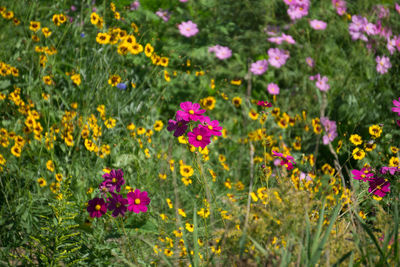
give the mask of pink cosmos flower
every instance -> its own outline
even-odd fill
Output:
[[[147,212],[148,208],[147,206],[150,204],[150,198],[148,197],[148,193],[145,191],[141,192],[138,188],[134,192],[130,192],[127,194],[128,204],[128,210],[137,213],[143,212]]]
[[[224,128],[220,126],[219,125],[219,121],[217,120],[213,120],[212,122],[208,116],[204,116],[204,120],[201,122],[203,123],[198,126],[206,128],[211,135],[220,136],[222,135],[221,130]]]
[[[281,37],[283,41],[285,41],[290,44],[295,44],[296,42],[291,35],[287,35],[283,33],[282,32],[282,37]]]
[[[123,216],[124,216],[127,209],[128,200],[126,199],[121,195],[113,193],[110,194],[112,194],[112,198],[108,199],[109,203],[108,204],[108,208],[110,211],[113,210],[112,215],[113,217],[117,217],[120,213],[122,217]]]
[[[250,71],[255,75],[261,75],[265,73],[268,68],[268,61],[264,59],[265,60],[259,60],[251,64],[251,66]]]
[[[395,2],[395,7],[396,11],[400,14],[400,5],[396,3]]]
[[[232,52],[230,48],[228,47],[218,45],[214,45],[216,46],[209,47],[208,52],[212,53],[213,52],[214,52],[216,57],[221,60],[223,60],[231,57],[232,56]]]
[[[280,91],[280,89],[277,84],[273,83],[269,83],[267,87],[267,89],[269,93],[269,94],[274,95],[279,95]]]
[[[178,110],[176,114],[177,116],[183,120],[188,121],[201,121],[205,117],[202,114],[206,112],[206,110],[202,109],[200,109],[200,104],[188,101],[186,102],[181,102],[180,106],[182,110]]]
[[[386,166],[382,167],[380,171],[381,171],[382,174],[387,174],[388,171],[391,175],[395,175],[396,172],[400,172],[400,167],[396,166],[398,167],[391,167]]]
[[[398,100],[398,102],[395,98],[393,101],[393,105],[396,106],[391,108],[392,112],[397,112],[399,117],[400,115],[400,96]]]
[[[277,68],[279,68],[285,64],[287,59],[291,56],[289,56],[289,51],[283,50],[276,48],[271,48],[268,50],[268,54],[269,58],[268,60],[269,64]]]
[[[140,2],[138,1],[133,1],[135,2],[131,3],[130,8],[131,12],[133,10],[137,10],[139,8],[140,4]]]
[[[310,175],[308,174],[306,174],[302,172],[300,172],[299,178],[301,179],[299,180],[304,180],[305,178],[306,182],[311,181],[312,181],[312,179]]]
[[[328,78],[326,76],[320,77],[320,74],[315,75],[317,76],[316,87],[320,89],[322,91],[328,91],[330,89],[330,85],[328,83]]]
[[[343,0],[332,0],[332,3],[334,7],[336,10],[337,14],[341,16],[345,14],[346,12],[346,2]]]
[[[390,181],[389,183],[386,179],[379,177],[374,177],[376,178],[370,181],[369,182],[369,187],[368,191],[371,193],[380,197],[384,197],[386,194],[390,192]]]
[[[170,18],[170,14],[168,10],[164,10],[160,9],[156,12],[156,15],[160,17],[164,22],[168,22]]]
[[[387,38],[387,44],[386,46],[391,55],[393,55],[393,54],[396,50],[396,45],[397,37],[393,38],[394,39]]]
[[[360,169],[362,170],[352,170],[351,173],[353,174],[353,178],[357,180],[361,180],[365,182],[370,181],[374,179],[374,175],[373,173],[369,173],[365,168]]]
[[[308,22],[313,29],[318,30],[325,30],[327,26],[327,23],[323,21],[317,20],[312,20]]]
[[[391,66],[390,59],[388,57],[382,56],[383,57],[377,56],[376,59],[377,64],[376,69],[378,73],[383,74],[389,71],[387,70],[392,67]]]
[[[210,139],[211,135],[210,131],[205,127],[197,127],[193,129],[193,131],[188,133],[188,142],[195,147],[200,147],[204,149],[211,141]]]
[[[189,0],[179,0],[179,1],[184,3],[188,1]]]
[[[364,32],[368,34],[366,35],[376,35],[378,32],[378,30],[375,24],[369,22],[365,25],[364,26]]]
[[[280,166],[286,165],[287,170],[290,170],[294,168],[293,165],[294,164],[296,164],[293,157],[289,155],[284,155],[284,154],[273,151],[272,152],[273,156],[280,157],[281,159]]]
[[[94,218],[96,217],[100,217],[106,213],[107,211],[107,206],[103,198],[95,198],[91,200],[89,200],[87,210],[89,213],[90,217]]]
[[[307,65],[312,68],[313,68],[315,64],[314,60],[310,57],[307,57],[306,60]]]
[[[309,5],[310,7],[310,1],[308,0],[295,0],[291,1],[287,1],[287,3],[289,6],[287,12],[290,18],[293,20],[299,19],[307,15],[308,15]]]
[[[186,21],[188,22],[182,22],[182,23],[178,25],[179,30],[181,34],[182,35],[189,38],[190,37],[196,35],[198,32],[197,24],[196,24],[191,21]]]
[[[323,143],[324,145],[328,145],[331,142],[338,136],[337,131],[337,126],[335,121],[332,121],[330,120],[326,117],[321,117],[320,120],[325,129],[325,133],[326,133],[323,137]]]

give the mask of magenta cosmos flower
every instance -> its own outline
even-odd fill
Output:
[[[369,172],[367,169],[363,168],[360,170],[352,170],[351,173],[353,174],[353,178],[357,180],[361,180],[365,182],[370,181],[374,179],[374,174]]]
[[[257,105],[264,107],[268,107],[266,108],[271,107],[272,107],[272,104],[266,101],[258,101]]]
[[[316,20],[312,20],[308,22],[313,29],[318,30],[325,30],[327,26],[327,23],[323,22],[325,21]]]
[[[195,147],[200,147],[204,149],[211,141],[210,138],[212,134],[211,133],[208,128],[204,127],[197,127],[193,129],[193,131],[188,133],[188,142]]]
[[[384,197],[386,194],[390,192],[390,181],[389,183],[386,179],[379,177],[374,177],[376,178],[370,181],[369,182],[369,187],[368,191],[373,194],[380,197]]]
[[[124,216],[127,209],[128,200],[126,199],[121,195],[113,193],[110,194],[112,194],[112,198],[108,199],[109,203],[108,204],[108,208],[110,211],[113,210],[112,215],[113,217],[117,217],[120,213],[122,217],[123,216]]]
[[[103,198],[95,198],[91,200],[89,200],[87,210],[92,218],[99,217],[100,217],[106,213],[107,211],[107,206]]]
[[[267,89],[269,93],[269,94],[274,95],[278,95],[280,93],[280,89],[277,84],[273,83],[269,83],[267,87]]]
[[[181,102],[180,106],[182,110],[178,110],[176,114],[183,120],[188,121],[202,121],[204,117],[202,114],[206,112],[206,110],[202,109],[200,109],[200,104],[188,101],[186,102]]]
[[[391,175],[395,175],[396,172],[400,172],[400,167],[391,167],[386,166],[382,167],[380,171],[381,171],[382,174],[387,174],[388,171]]]
[[[215,54],[215,55],[218,59],[223,60],[231,57],[232,56],[232,52],[230,48],[228,47],[217,45],[213,46],[208,48],[208,52],[212,53],[213,51]]]
[[[389,71],[387,70],[392,67],[391,66],[390,59],[388,57],[382,56],[383,57],[377,56],[376,59],[377,64],[376,69],[378,73],[383,74]]]
[[[281,50],[277,48],[271,48],[268,50],[268,54],[269,58],[268,60],[269,64],[277,68],[279,68],[285,64],[287,59],[289,58],[289,52],[285,50]]]
[[[149,203],[150,203],[150,198],[148,197],[148,193],[145,191],[141,192],[138,188],[134,192],[130,192],[127,194],[128,202],[128,210],[137,213],[143,212],[147,212]]]
[[[186,37],[190,37],[195,35],[198,33],[198,29],[196,24],[191,21],[186,21],[188,22],[182,22],[182,23],[178,25],[179,30],[181,34],[182,35]]]
[[[264,59],[265,60],[259,60],[251,64],[251,66],[250,71],[255,75],[261,75],[265,73],[268,68],[268,61]]]
[[[208,131],[211,135],[220,136],[222,135],[221,130],[224,128],[220,126],[219,127],[219,122],[220,121],[216,120],[211,121],[208,116],[204,116],[203,124],[200,124],[199,127],[203,127],[207,128]]]
[[[110,173],[105,173],[102,177],[104,178],[105,188],[106,186],[109,190],[109,192],[113,192],[115,191],[120,192],[121,188],[122,185],[125,184],[125,180],[123,178],[123,171],[119,169],[120,170],[114,170],[114,169],[109,172]]]
[[[284,155],[284,154],[273,151],[272,150],[273,155],[281,158],[280,165],[282,166],[286,165],[287,170],[292,170],[294,168],[293,165],[294,164],[296,164],[293,157],[288,155]]]
[[[398,100],[398,102],[395,98],[393,101],[393,105],[396,107],[392,107],[392,112],[397,112],[399,117],[400,115],[400,96]]]

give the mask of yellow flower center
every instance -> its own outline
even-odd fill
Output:
[[[139,198],[138,198],[136,199],[135,200],[135,204],[138,205],[141,203],[141,202]]]
[[[116,205],[116,208],[118,208],[122,205],[121,204],[119,201]]]
[[[193,115],[194,113],[194,111],[193,110],[189,110],[189,114]]]
[[[114,177],[112,180],[112,183],[116,183],[117,181],[116,177],[115,179]]]
[[[95,207],[95,211],[96,209],[97,211],[101,209],[101,205],[97,204]]]
[[[210,125],[209,124],[208,129],[212,130],[214,128]]]
[[[196,139],[197,141],[201,141],[202,140],[202,136],[201,135],[197,135]]]

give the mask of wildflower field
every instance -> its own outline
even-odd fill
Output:
[[[400,176],[400,2],[391,0],[139,0],[59,0],[0,0],[0,266],[353,266],[400,266],[399,208]]]

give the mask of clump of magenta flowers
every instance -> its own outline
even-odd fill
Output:
[[[126,194],[126,199],[121,192],[121,188],[125,183],[123,176],[123,171],[119,169],[117,170],[112,169],[110,172],[106,173],[101,177],[105,178],[99,186],[100,197],[96,197],[88,202],[87,210],[92,218],[103,216],[108,211],[112,212],[112,217],[117,217],[118,215],[125,216],[126,211],[130,211],[136,213],[147,212],[150,199],[146,191],[142,192],[138,189],[131,191]]]
[[[188,142],[195,147],[200,147],[204,149],[207,145],[211,143],[211,136],[221,136],[221,130],[223,129],[219,124],[218,120],[212,120],[212,122],[208,116],[201,115],[207,111],[200,108],[200,104],[187,101],[180,104],[181,110],[176,111],[176,120],[169,120],[167,130],[170,131],[174,131],[174,136],[177,137],[184,135],[189,127],[195,125],[196,121],[200,123],[187,134]]]

